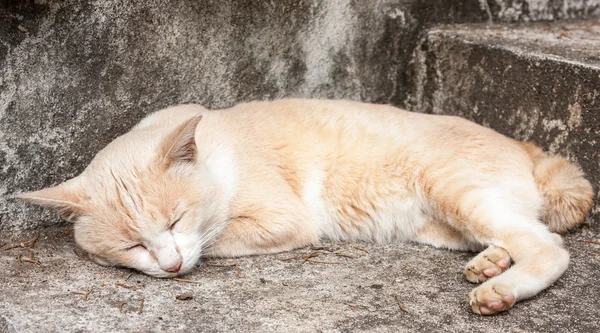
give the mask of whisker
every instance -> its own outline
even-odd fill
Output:
[[[205,244],[213,239],[213,237],[217,235],[221,230],[221,228],[215,228],[214,230],[207,235],[202,239],[201,238],[200,245],[201,247],[205,245]]]
[[[205,250],[209,248],[217,242],[218,238],[219,237],[212,237],[208,238],[207,236],[206,242],[205,240],[202,244],[202,247],[203,245]]]
[[[210,233],[211,233],[219,227],[218,223],[216,223],[214,224],[203,232],[200,236],[201,243]]]
[[[199,244],[200,247],[204,246],[206,243],[210,241],[227,226],[227,222],[223,222],[225,223],[216,223],[205,231],[201,236],[201,238]]]

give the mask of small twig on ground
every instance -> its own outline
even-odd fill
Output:
[[[302,256],[303,263],[308,262],[309,262],[311,258],[317,257],[321,254],[318,252],[312,252],[307,255]]]
[[[341,264],[340,262],[324,261],[322,260],[312,259],[319,256],[322,254],[328,254],[314,251],[308,254],[284,259],[281,261],[288,261],[296,259],[301,259],[303,264],[307,262],[312,263],[334,264]],[[339,256],[343,256],[352,258],[356,258],[355,257],[343,254],[342,254],[334,253]]]
[[[590,240],[583,240],[583,242],[591,243],[595,244],[600,245],[600,241]]]
[[[6,251],[9,250],[16,248],[32,248],[35,244],[37,241],[39,237],[39,232],[36,231],[35,234],[34,238],[28,241],[22,242],[16,244],[10,245],[2,250]]]
[[[122,314],[123,311],[123,307],[128,303],[126,302],[119,302],[119,310]]]
[[[340,253],[335,253],[336,256],[350,258],[357,258],[356,256],[348,255],[350,254]]]
[[[178,300],[189,300],[194,299],[194,296],[188,293],[184,293],[184,294],[177,295],[176,298]]]
[[[115,285],[118,286],[128,289],[130,289],[134,287],[132,286],[131,286],[124,284],[120,282],[116,282]]]
[[[311,247],[311,250],[316,251],[323,251],[334,252],[335,250],[330,247],[324,246],[320,246],[318,247]]]
[[[241,269],[239,265],[240,264],[226,264],[210,263],[205,264],[208,266],[215,267],[236,267],[237,269],[237,277],[240,278],[241,278]]]
[[[21,258],[21,261],[31,263],[38,265],[41,269],[42,273],[45,269],[45,266],[37,260],[30,258]]]
[[[72,292],[73,294],[82,295],[83,295],[84,302],[88,300],[88,296],[92,293],[93,289],[94,288],[90,288],[88,291],[84,292]]]
[[[368,249],[358,246],[353,246],[355,249],[366,252],[366,253],[370,253]]]
[[[25,243],[25,247],[33,248],[34,247],[36,243],[39,238],[39,231],[38,233],[36,230],[34,239],[31,240]]]
[[[132,277],[133,273],[130,273],[125,280],[126,281],[127,281]]]
[[[23,258],[21,254],[18,255],[17,259],[19,266],[24,262],[32,263],[37,265],[41,268],[41,272],[42,271],[46,270],[43,264],[37,260],[34,259],[34,253],[32,249],[36,243],[39,238],[39,232],[36,231],[34,238],[28,241],[21,242],[17,244],[10,245],[2,250],[6,251],[17,248],[25,249],[29,254],[29,258]]]
[[[173,280],[180,282],[187,283],[191,283],[200,285],[202,283],[198,281],[184,279],[178,278],[173,278]]]
[[[350,307],[356,307],[356,304],[352,303],[343,303],[346,305]]]
[[[395,298],[399,306],[400,310],[401,310],[406,313],[408,312],[404,307],[402,303],[400,301],[399,296],[395,295]]]
[[[143,310],[145,298],[143,298],[143,297],[139,299],[140,303],[140,305],[139,309],[138,314],[142,314],[143,312]]]

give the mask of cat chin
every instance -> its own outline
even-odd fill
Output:
[[[180,271],[175,273],[169,272],[164,271],[160,269],[153,269],[147,270],[135,269],[138,271],[147,275],[159,278],[171,278],[185,274],[189,272],[196,265],[192,265],[192,266],[187,268],[183,267]]]
[[[183,274],[182,272],[174,273],[167,272],[163,271],[156,271],[152,270],[154,271],[139,271],[145,274],[153,277],[162,278],[172,278],[177,276]]]

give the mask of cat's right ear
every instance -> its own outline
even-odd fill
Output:
[[[202,118],[202,114],[198,114],[188,120],[176,128],[172,133],[168,135],[163,145],[162,152],[164,166],[168,167],[178,162],[189,163],[193,163],[196,161],[197,153],[197,149],[195,141],[195,132],[198,124]]]
[[[74,190],[72,179],[59,185],[47,188],[37,191],[19,194],[15,196],[18,199],[32,203],[41,206],[55,209],[60,215],[64,219],[71,222],[75,222],[78,216],[82,215],[84,212],[83,202],[81,200],[81,195]]]

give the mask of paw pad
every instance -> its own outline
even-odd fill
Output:
[[[470,294],[470,304],[474,312],[484,315],[490,315],[510,309],[514,304],[516,300],[514,288],[507,284],[495,283],[490,281],[473,290]]]
[[[507,251],[502,248],[491,246],[472,259],[467,265],[465,271],[465,275],[468,281],[475,283],[481,283],[486,281],[491,278],[499,275],[510,268],[510,257]]]

